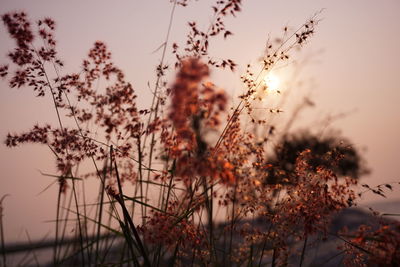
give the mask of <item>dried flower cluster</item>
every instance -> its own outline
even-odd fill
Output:
[[[345,262],[346,266],[370,266],[371,264],[375,264],[379,266],[398,266],[400,263],[400,224],[397,222],[393,222],[389,224],[383,222],[378,229],[374,230],[369,226],[363,225],[354,233],[351,234],[352,238],[350,238],[348,243],[346,243],[342,249],[346,252]]]
[[[88,220],[92,221],[99,241],[102,227],[125,236],[127,254],[133,265],[159,265],[163,262],[187,264],[225,266],[271,262],[275,264],[287,265],[295,243],[301,241],[306,245],[308,237],[318,235],[326,237],[331,216],[344,208],[352,206],[357,196],[353,190],[356,180],[342,176],[337,167],[344,153],[328,151],[321,156],[310,148],[299,151],[290,174],[279,167],[279,163],[271,159],[268,150],[275,127],[267,125],[268,119],[253,117],[253,104],[263,75],[275,67],[280,61],[288,60],[290,49],[303,45],[313,35],[317,20],[315,16],[291,35],[285,27],[284,36],[274,45],[268,43],[260,71],[256,74],[248,69],[242,80],[246,90],[240,97],[238,106],[228,115],[228,98],[225,92],[208,80],[213,68],[228,68],[235,71],[236,64],[230,59],[214,60],[208,51],[210,39],[220,35],[226,38],[233,33],[226,29],[224,20],[229,14],[235,16],[241,9],[241,0],[218,0],[213,7],[214,17],[208,30],[200,30],[195,22],[190,22],[186,45],[182,52],[174,42],[172,52],[176,57],[177,74],[173,82],[163,82],[169,69],[162,61],[156,68],[156,79],[153,103],[149,109],[137,110],[135,88],[126,80],[124,73],[112,61],[111,54],[104,42],[96,41],[83,62],[80,72],[60,75],[63,64],[56,51],[55,22],[48,18],[39,20],[34,31],[25,13],[12,13],[3,15],[2,19],[10,35],[16,42],[16,46],[8,56],[17,71],[9,77],[9,65],[0,66],[0,76],[8,79],[10,87],[30,87],[42,97],[51,95],[59,125],[36,125],[29,131],[18,134],[8,134],[5,144],[11,148],[24,143],[34,143],[49,146],[56,159],[60,192],[68,194],[67,185],[72,184],[71,194],[74,198],[76,207],[76,222],[81,244],[81,262],[100,264],[98,242],[96,246],[96,259],[91,256],[94,245],[86,244]],[[361,229],[351,242],[374,253],[368,260],[372,262],[398,263],[398,230],[385,226],[371,234]],[[96,217],[88,219],[86,212],[82,220],[81,206],[76,185],[78,179],[73,175],[86,160],[95,167],[80,177],[98,177],[100,185]],[[268,127],[261,139],[241,122],[244,116],[250,116],[250,124]],[[133,195],[125,195],[125,181],[130,181],[134,190]],[[109,225],[105,226],[103,211],[109,206]],[[56,243],[54,261],[57,265],[59,253]],[[61,219],[57,213],[56,240]],[[347,253],[354,252],[355,246],[345,246]],[[174,3],[185,7],[189,1],[178,1]],[[223,226],[218,226],[221,216],[225,216]],[[43,44],[36,49],[37,38]],[[65,126],[67,118],[74,126]],[[280,113],[279,109],[269,109],[274,113]],[[111,202],[106,203],[105,194]],[[111,225],[114,220],[119,226]]]

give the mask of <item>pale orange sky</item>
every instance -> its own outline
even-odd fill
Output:
[[[400,72],[398,67],[400,60],[400,1],[348,0],[324,1],[320,0],[286,1],[253,1],[244,1],[243,10],[235,19],[228,19],[226,25],[235,34],[226,41],[217,41],[211,50],[212,54],[234,59],[239,65],[238,71],[234,74],[215,72],[212,77],[217,84],[232,93],[241,91],[240,77],[246,63],[256,63],[263,50],[268,35],[279,36],[283,27],[287,25],[294,27],[300,25],[314,13],[324,8],[316,34],[298,56],[299,60],[313,55],[302,73],[304,81],[310,84],[312,97],[317,106],[304,113],[298,120],[297,127],[301,128],[328,115],[350,112],[347,117],[334,122],[333,126],[341,130],[344,136],[348,137],[357,148],[366,148],[365,157],[373,173],[368,177],[364,177],[362,183],[373,185],[400,180],[399,169],[400,159]],[[49,15],[57,21],[56,37],[60,54],[66,64],[65,73],[78,70],[81,62],[94,41],[101,40],[107,43],[113,54],[114,62],[123,69],[138,93],[142,106],[149,102],[150,93],[146,83],[155,79],[154,69],[160,58],[160,52],[153,53],[162,43],[165,36],[171,5],[169,0],[131,1],[100,1],[1,0],[0,14],[15,10],[25,10],[33,20]],[[5,194],[12,195],[5,200],[4,218],[7,240],[26,240],[24,229],[28,230],[33,238],[39,238],[52,229],[50,223],[48,229],[42,225],[44,221],[54,219],[56,191],[55,187],[40,195],[37,194],[51,182],[51,178],[41,176],[38,170],[51,173],[54,169],[50,154],[45,147],[28,145],[13,149],[0,145],[0,166],[2,171],[0,181],[0,197]],[[49,100],[35,98],[30,88],[9,89],[6,83],[0,82],[0,139],[3,140],[8,132],[18,132],[27,129],[37,122],[55,122],[56,118]],[[197,21],[200,27],[207,27],[212,13],[210,7],[213,1],[191,1],[189,7],[177,9],[172,29],[171,41],[183,42],[188,29],[186,22],[190,19]],[[5,56],[12,44],[2,25],[0,29],[0,63],[6,62]],[[396,186],[394,192],[388,194],[389,200],[400,200],[400,187]],[[384,199],[372,197],[363,202]]]

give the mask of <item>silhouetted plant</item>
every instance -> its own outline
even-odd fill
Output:
[[[369,171],[361,154],[347,139],[335,134],[320,136],[313,134],[308,131],[302,131],[291,134],[285,134],[278,142],[273,151],[272,157],[268,159],[269,167],[267,170],[268,177],[266,182],[271,184],[280,183],[295,183],[295,162],[300,153],[306,150],[311,150],[311,157],[307,160],[310,167],[315,171],[322,166],[330,170],[338,177],[350,177],[358,180],[360,177],[369,173]]]
[[[265,56],[258,72],[247,71],[242,77],[245,90],[229,114],[227,94],[209,80],[209,73],[216,68],[235,70],[236,64],[232,59],[215,60],[209,53],[210,41],[216,36],[228,37],[233,33],[226,29],[224,20],[229,15],[234,15],[241,10],[241,0],[217,1],[212,8],[214,16],[207,30],[200,30],[195,22],[189,22],[189,33],[182,51],[177,43],[172,44],[172,52],[175,56],[177,72],[174,81],[164,82],[169,68],[164,62],[170,27],[165,41],[161,62],[156,68],[153,102],[148,109],[137,110],[135,89],[125,78],[123,71],[112,62],[111,54],[103,42],[97,41],[82,64],[80,72],[61,75],[62,61],[57,54],[54,34],[55,22],[48,18],[37,21],[35,32],[25,13],[7,13],[2,18],[10,35],[16,42],[16,47],[8,56],[16,71],[9,77],[9,65],[0,66],[0,75],[8,80],[10,87],[31,87],[39,96],[52,98],[59,125],[36,125],[29,131],[18,134],[8,134],[5,142],[7,146],[14,147],[24,143],[35,143],[46,145],[55,156],[58,174],[53,176],[59,181],[53,260],[54,265],[68,264],[69,256],[80,261],[82,265],[102,265],[110,262],[101,251],[108,251],[114,244],[110,241],[101,242],[103,234],[123,238],[120,259],[115,264],[131,263],[135,266],[158,266],[165,264],[216,266],[248,265],[272,263],[272,266],[288,264],[290,255],[297,255],[295,242],[303,242],[299,265],[303,264],[309,237],[315,235],[328,236],[328,227],[331,216],[344,208],[352,206],[356,198],[353,186],[357,184],[357,178],[366,172],[359,152],[353,148],[340,145],[336,137],[318,138],[311,135],[285,137],[275,151],[275,158],[267,158],[267,146],[242,126],[242,117],[249,116],[253,124],[264,125],[266,120],[253,120],[253,105],[260,89],[268,90],[262,83],[263,77],[281,62],[288,60],[290,50],[304,45],[314,33],[319,20],[316,14],[291,34],[285,27],[284,36],[277,44],[267,44]],[[89,177],[96,177],[99,181],[99,192],[94,216],[86,211],[88,206],[79,186]],[[68,222],[74,216],[80,246],[70,251],[62,249]],[[78,167],[86,161],[91,162],[93,168],[82,175],[78,175]],[[173,1],[172,19],[176,5],[186,6],[189,1]],[[130,195],[125,194],[128,180],[135,191]],[[250,225],[247,220],[256,218],[261,222],[261,226]],[[60,199],[67,199],[69,192],[71,201],[64,207]],[[73,121],[73,125],[65,126],[65,116]],[[218,220],[222,213],[225,225],[219,226]],[[101,77],[106,83],[97,87],[97,82]],[[271,113],[279,113],[280,109],[271,109]],[[209,137],[217,132],[216,140]]]

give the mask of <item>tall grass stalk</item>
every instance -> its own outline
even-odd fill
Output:
[[[292,50],[303,46],[313,36],[320,12],[290,33],[286,26],[278,42],[267,42],[265,54],[255,72],[250,65],[242,76],[243,92],[236,102],[229,103],[227,93],[209,81],[214,69],[229,69],[234,72],[237,65],[232,59],[221,59],[209,49],[218,36],[228,40],[232,32],[227,29],[226,18],[241,11],[241,0],[215,1],[209,25],[203,31],[196,22],[190,22],[186,41],[182,44],[172,43],[172,60],[167,55],[176,8],[190,4],[185,0],[173,0],[154,83],[153,95],[149,109],[138,110],[136,90],[125,78],[123,71],[112,62],[107,46],[99,40],[94,44],[78,73],[61,74],[63,64],[57,55],[53,20],[46,18],[37,22],[38,32],[34,32],[24,13],[4,14],[3,20],[12,38],[16,40],[16,50],[9,55],[11,62],[19,69],[9,80],[11,87],[30,86],[43,97],[50,93],[58,123],[58,127],[37,125],[27,133],[7,135],[6,144],[11,147],[24,143],[39,143],[49,147],[56,159],[58,189],[53,250],[53,265],[79,265],[161,266],[166,265],[217,266],[290,265],[299,245],[303,244],[300,257],[294,259],[301,266],[308,261],[306,251],[309,238],[325,234],[330,218],[339,211],[352,205],[356,197],[353,187],[357,183],[354,177],[345,177],[336,170],[345,155],[338,155],[336,148],[319,155],[309,147],[297,152],[296,161],[290,164],[279,157],[274,160],[270,154],[273,144],[280,142],[272,118],[279,118],[280,110],[258,102],[263,94],[268,99],[272,93],[263,78],[270,72],[288,62]],[[89,204],[85,183],[86,178],[98,180],[95,204]],[[348,240],[339,235],[348,252],[354,248],[366,254],[361,238]],[[279,135],[285,137],[303,104],[292,115]],[[176,70],[176,77],[167,83],[170,67],[165,63],[171,61]],[[3,263],[6,264],[2,218],[0,219]],[[92,171],[80,176],[81,167],[85,161],[91,164]],[[77,242],[68,242],[68,231],[72,227]],[[0,66],[0,75],[7,76],[8,67]],[[35,48],[35,36],[45,44]],[[271,114],[266,116],[254,111],[262,109]],[[370,190],[383,194],[382,188]],[[312,165],[323,160],[328,164]],[[380,233],[393,229],[383,227]],[[71,220],[76,226],[69,226]]]
[[[0,200],[0,237],[2,252],[2,263],[4,267],[7,265],[7,258],[5,250],[5,244],[4,227],[3,223],[4,209],[3,202],[6,197],[10,195],[7,194],[5,195],[3,195]]]

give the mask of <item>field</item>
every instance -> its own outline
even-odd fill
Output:
[[[398,191],[399,179],[367,183],[361,180],[373,170],[366,160],[365,151],[352,140],[331,126],[336,120],[348,116],[347,112],[324,116],[316,123],[304,123],[301,114],[317,105],[307,88],[315,86],[308,81],[301,83],[302,68],[306,68],[314,56],[306,56],[300,64],[297,60],[317,36],[324,21],[324,8],[317,9],[299,25],[284,25],[273,36],[269,34],[256,62],[244,64],[224,55],[224,46],[229,47],[236,30],[229,25],[234,20],[239,20],[246,7],[241,0],[214,1],[209,9],[208,20],[200,21],[188,20],[185,24],[186,33],[174,40],[173,27],[178,10],[190,9],[196,1],[176,0],[169,3],[168,20],[163,22],[165,31],[160,39],[161,45],[152,52],[158,59],[145,93],[128,80],[124,70],[114,61],[113,52],[104,41],[95,41],[74,71],[68,71],[57,40],[57,17],[32,18],[28,11],[7,11],[2,14],[3,27],[13,46],[0,62],[0,75],[9,89],[29,90],[35,101],[45,101],[49,108],[45,111],[57,119],[50,121],[35,117],[30,128],[16,133],[12,130],[3,137],[5,146],[12,148],[34,144],[48,150],[53,171],[41,171],[41,175],[53,181],[42,192],[50,191],[57,196],[53,201],[54,214],[47,226],[51,228],[51,237],[41,241],[32,241],[27,233],[28,242],[13,244],[7,240],[7,203],[12,197],[6,192],[0,196],[1,266],[28,265],[71,266],[365,266],[400,266],[400,223],[396,220],[398,213],[389,214],[371,209],[367,212],[357,208],[367,196],[389,198]],[[232,83],[232,76],[238,80],[240,90],[226,90]]]

